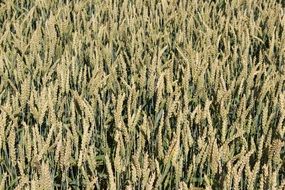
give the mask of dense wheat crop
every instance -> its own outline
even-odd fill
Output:
[[[285,7],[284,0],[218,0],[214,1],[198,0],[0,0],[0,189],[30,189],[35,190],[68,189],[152,190],[177,189],[184,190],[213,189],[280,190],[285,189]]]

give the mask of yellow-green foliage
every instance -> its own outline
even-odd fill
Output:
[[[0,0],[0,173],[1,189],[179,189],[183,190],[190,189],[285,189],[285,8],[284,1],[280,0],[208,0],[30,0]]]

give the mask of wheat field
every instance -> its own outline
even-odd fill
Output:
[[[283,0],[147,0],[0,0],[0,189],[47,190],[57,189],[162,190],[172,189],[183,190],[285,190],[285,4]]]

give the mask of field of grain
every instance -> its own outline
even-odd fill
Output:
[[[0,0],[0,189],[49,190],[55,189],[166,190],[256,190],[285,190],[285,0],[108,0]]]

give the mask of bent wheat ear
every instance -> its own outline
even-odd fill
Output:
[[[110,159],[108,155],[105,155],[105,160],[108,173],[109,181],[109,186],[110,190],[115,190],[116,188],[116,186],[114,174],[112,167],[112,165]]]

